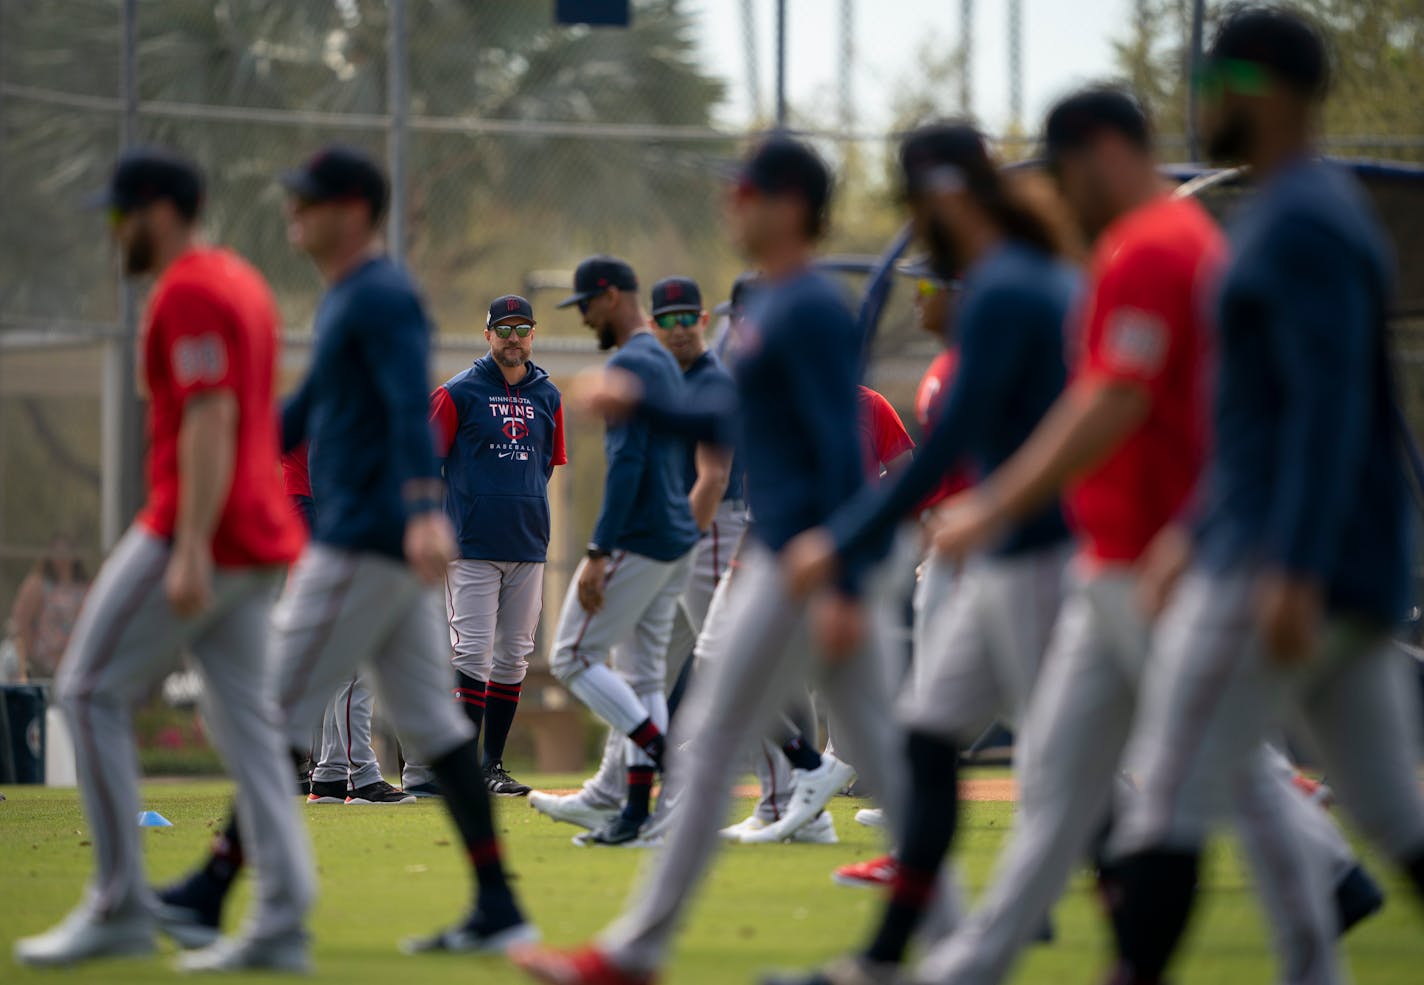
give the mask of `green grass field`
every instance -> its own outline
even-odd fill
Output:
[[[456,956],[403,957],[395,948],[398,939],[449,923],[463,913],[470,893],[466,867],[438,802],[426,802],[389,808],[304,807],[320,870],[321,894],[312,922],[318,980],[343,983],[392,981],[510,983],[524,980],[499,959]],[[833,807],[842,844],[834,846],[732,846],[722,853],[694,909],[664,980],[673,983],[751,983],[765,970],[813,965],[860,942],[879,900],[875,893],[837,887],[828,880],[833,867],[878,852],[876,834],[852,822],[859,802],[838,797]],[[74,791],[8,788],[0,814],[0,981],[148,982],[169,977],[170,944],[154,959],[98,963],[70,973],[28,971],[9,964],[12,941],[50,926],[76,902],[92,857],[84,822]],[[574,830],[536,815],[521,799],[499,802],[499,824],[523,899],[547,940],[560,945],[582,941],[617,914],[644,854],[635,850],[578,848],[569,843]],[[1223,985],[1272,982],[1273,966],[1259,913],[1228,845],[1212,856],[1205,899],[1178,982]],[[1375,857],[1369,865],[1386,882],[1392,898],[1384,911],[1352,933],[1346,949],[1357,983],[1415,985],[1424,980],[1424,942],[1419,911],[1403,884]],[[226,805],[230,786],[215,782],[147,784],[144,805],[165,814],[176,826],[143,831],[150,872],[157,882],[177,875],[203,851]],[[1026,983],[1096,982],[1104,966],[1108,946],[1087,881],[1079,878],[1055,912],[1057,943],[1034,949],[1013,980]],[[1012,804],[976,803],[968,804],[957,854],[971,892],[979,891],[1011,821]],[[572,777],[540,777],[539,786],[573,786]]]

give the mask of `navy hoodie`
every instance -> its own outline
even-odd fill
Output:
[[[550,535],[550,515],[546,485],[554,467],[566,463],[561,396],[546,371],[529,361],[524,379],[510,385],[492,356],[487,354],[441,386],[432,394],[430,416],[435,429],[437,455],[443,456],[446,485],[446,510],[455,528],[462,559],[516,562],[545,562]]]

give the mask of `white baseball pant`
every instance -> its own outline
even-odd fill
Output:
[[[691,552],[671,562],[663,562],[619,549],[608,562],[602,609],[595,613],[585,611],[578,597],[577,584],[587,562],[578,567],[566,594],[550,668],[558,680],[620,735],[626,736],[648,719],[663,733],[668,725],[666,698],[666,655],[677,605],[690,571]],[[626,766],[653,766],[652,760],[630,739],[623,740]]]
[[[680,791],[679,821],[642,876],[629,909],[600,938],[616,964],[629,969],[651,970],[662,962],[683,911],[719,843],[718,832],[727,813],[734,773],[753,738],[763,735],[788,698],[814,672],[820,679],[820,691],[836,714],[845,751],[865,767],[890,816],[897,817],[904,790],[904,771],[878,656],[865,651],[833,664],[816,660],[808,634],[805,604],[788,595],[775,556],[758,542],[749,542],[738,570],[729,582],[727,632],[722,653],[706,664],[706,673],[696,680],[674,725],[668,748],[670,780]],[[679,743],[689,735],[698,738],[695,753],[683,756]]]
[[[1119,764],[1137,706],[1140,679],[1149,654],[1150,630],[1137,602],[1134,575],[1123,567],[1076,569],[1014,748],[1019,791],[1014,832],[998,858],[990,885],[962,927],[927,953],[917,971],[917,981],[985,984],[1002,982],[1087,853],[1091,840],[1106,819],[1114,788],[1120,784]],[[1253,809],[1237,811],[1236,824],[1280,939],[1314,940],[1318,932],[1311,920],[1300,921],[1287,903],[1304,886],[1269,861],[1281,855],[1275,846],[1284,837],[1311,839],[1315,858],[1349,856],[1349,849],[1324,813],[1292,789],[1289,770],[1269,762],[1263,746],[1252,770],[1270,774],[1270,782],[1253,801]],[[1330,834],[1318,829],[1322,818]]]
[[[217,569],[213,578],[214,603],[198,617],[179,618],[166,599],[162,580],[172,551],[165,541],[135,525],[123,536],[101,570],[76,623],[55,688],[74,735],[80,792],[94,843],[95,869],[88,890],[89,904],[102,919],[117,917],[156,905],[143,873],[140,831],[134,821],[140,809],[138,764],[131,724],[132,709],[190,652],[203,679],[203,713],[210,733],[238,786],[237,809],[241,829],[252,834],[246,851],[255,873],[254,905],[245,929],[258,938],[300,928],[316,891],[311,850],[291,796],[291,765],[280,729],[273,682],[275,663],[266,643],[273,591],[282,578],[281,568]],[[310,731],[308,724],[299,741],[304,746]]]

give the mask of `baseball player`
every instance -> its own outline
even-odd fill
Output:
[[[955,324],[961,363],[941,414],[916,458],[897,481],[838,510],[826,529],[812,530],[788,548],[785,566],[794,587],[817,583],[845,564],[875,553],[906,515],[967,459],[981,472],[990,472],[1023,442],[1061,392],[1065,378],[1062,326],[1075,290],[1075,275],[1055,257],[1057,237],[1008,187],[979,132],[964,124],[932,124],[912,132],[901,146],[901,168],[916,224],[942,278],[960,272],[963,287]],[[1020,723],[1059,602],[1062,577],[1071,548],[1063,512],[1055,498],[1005,528],[991,550],[967,563],[916,659],[926,661],[922,685],[908,690],[901,704],[912,784],[905,826],[898,833],[898,863],[889,901],[874,937],[863,953],[811,980],[850,981],[891,977],[932,898],[956,826],[958,753],[996,719]],[[956,562],[936,554],[926,575],[945,587],[952,583],[939,569]]]
[[[281,741],[270,725],[277,717],[264,642],[271,603],[284,568],[300,551],[303,533],[282,494],[273,413],[273,379],[278,357],[277,310],[262,276],[234,253],[198,244],[195,228],[203,198],[203,180],[194,165],[165,151],[144,149],[120,158],[103,197],[127,275],[157,277],[144,319],[139,363],[148,405],[148,499],[135,522],[116,546],[82,608],[57,680],[56,693],[74,734],[80,791],[94,846],[95,867],[82,903],[52,931],[17,941],[14,955],[23,964],[50,965],[152,952],[157,905],[142,874],[137,757],[129,722],[134,708],[190,651],[203,678],[205,720],[238,785],[238,813],[252,840],[257,889],[248,928],[257,935],[277,926],[299,930],[314,890],[309,851],[284,778],[289,775]]]
[[[1406,658],[1388,636],[1406,609],[1410,579],[1408,503],[1386,323],[1391,291],[1388,248],[1362,191],[1347,174],[1316,157],[1315,133],[1328,81],[1328,53],[1319,30],[1300,15],[1272,6],[1234,10],[1219,27],[1202,72],[1202,127],[1212,159],[1247,162],[1261,187],[1230,229],[1231,260],[1217,294],[1219,360],[1213,410],[1213,441],[1201,510],[1191,540],[1175,529],[1154,547],[1144,579],[1152,597],[1171,596],[1158,622],[1128,759],[1141,789],[1124,801],[1111,846],[1123,855],[1114,867],[1113,923],[1119,959],[1114,982],[1160,981],[1191,912],[1203,839],[1229,800],[1248,807],[1260,799],[1261,788],[1243,768],[1282,713],[1302,722],[1317,747],[1342,805],[1424,897],[1424,800],[1416,778],[1418,708]],[[1295,905],[1329,927],[1328,883],[1292,838],[1275,850],[1303,884]],[[1302,951],[1285,972],[1292,981],[1333,981],[1339,977],[1332,948]]]
[[[565,600],[550,667],[560,682],[628,741],[624,743],[628,794],[622,810],[592,831],[593,844],[624,844],[635,840],[649,815],[652,780],[662,762],[667,721],[666,657],[678,603],[691,570],[692,550],[701,536],[690,509],[683,476],[683,443],[635,420],[607,427],[605,439],[607,470],[602,508],[587,553]],[[587,326],[597,333],[601,349],[619,348],[608,366],[636,375],[642,387],[669,402],[680,399],[683,383],[676,359],[653,336],[637,294],[637,279],[630,265],[616,258],[600,255],[584,259],[575,271],[574,293],[559,304],[560,308],[577,305]],[[537,797],[530,802],[537,808],[546,803]]]
[[[730,451],[711,443],[689,443],[683,461],[683,475],[690,511],[702,536],[694,550],[690,575],[678,603],[666,655],[669,714],[672,718],[674,695],[686,687],[695,643],[704,626],[712,599],[747,525],[747,510],[743,495],[741,470]],[[704,335],[708,321],[695,280],[672,276],[656,283],[651,290],[651,323],[659,340],[677,360],[686,387],[695,392],[734,392],[734,383],[719,359],[708,350]],[[597,829],[620,810],[625,794],[624,735],[610,728],[599,770],[578,792],[570,795],[536,794],[530,803],[548,816]]]
[[[290,746],[299,749],[330,695],[360,665],[368,665],[398,732],[435,775],[478,882],[472,913],[460,926],[405,945],[407,950],[495,951],[534,937],[507,882],[476,741],[469,722],[449,699],[447,651],[436,590],[456,552],[427,421],[429,323],[411,278],[380,251],[378,233],[389,191],[385,176],[370,158],[355,149],[330,146],[284,177],[290,236],[315,262],[329,288],[316,315],[313,362],[299,390],[285,403],[282,420],[286,448],[311,438],[311,481],[319,507],[312,543],[294,568],[274,618],[273,642],[281,716]],[[306,938],[294,925],[279,932],[220,940],[184,962],[195,970],[306,966]],[[216,856],[189,880],[188,924],[207,925],[232,884],[232,861]],[[223,841],[241,857],[243,839],[231,824]],[[167,920],[176,926],[186,915],[171,906]]]
[[[1020,803],[1015,828],[986,897],[955,935],[925,958],[916,974],[928,981],[999,982],[1079,863],[1106,816],[1149,642],[1149,622],[1135,604],[1136,570],[1152,537],[1182,509],[1197,481],[1205,444],[1204,387],[1208,325],[1200,299],[1218,271],[1225,244],[1213,223],[1195,199],[1173,199],[1157,175],[1147,117],[1133,98],[1120,90],[1095,88],[1075,94],[1053,108],[1044,131],[1049,164],[1088,236],[1096,242],[1080,318],[1083,334],[1072,384],[1028,443],[973,490],[951,501],[935,543],[954,557],[993,539],[997,530],[1065,487],[1082,542],[1069,590],[1015,747]],[[1346,858],[1340,919],[1343,926],[1365,915],[1353,905],[1363,875],[1325,814],[1294,790],[1287,770],[1277,768],[1267,795],[1237,822],[1283,941],[1316,943],[1313,928],[1298,923],[1287,903],[1298,890],[1287,872],[1272,867],[1274,843],[1284,838],[1308,839],[1323,828],[1332,854]]]
[[[674,727],[672,751],[682,735],[698,737],[695,756],[673,754],[671,780],[679,779],[679,817],[637,891],[631,908],[591,946],[568,954],[529,947],[512,955],[519,966],[544,982],[617,984],[650,982],[663,959],[679,919],[718,842],[717,831],[726,812],[734,769],[748,736],[759,736],[794,688],[804,685],[813,648],[806,646],[810,606],[787,593],[776,552],[807,525],[823,520],[864,482],[854,435],[861,336],[834,283],[809,268],[815,245],[823,232],[830,195],[830,172],[812,149],[790,138],[774,136],[757,145],[744,164],[731,206],[733,226],[744,251],[763,273],[733,359],[739,402],[737,448],[746,460],[754,539],[741,569],[729,580],[727,638],[707,674],[694,682]],[[848,750],[884,788],[886,806],[896,804],[901,779],[879,661],[851,642],[863,634],[857,607],[840,593],[825,593],[814,604],[818,622],[843,625],[845,645],[823,656],[823,687]],[[640,417],[658,416],[663,394],[648,392],[626,375],[610,375],[589,401],[607,413],[625,413],[636,406]],[[708,434],[736,408],[704,408]],[[857,591],[853,572],[839,586],[846,593]]]
[[[531,789],[509,776],[502,761],[542,612],[544,571],[551,530],[547,486],[555,467],[567,464],[561,395],[545,371],[530,360],[537,326],[529,300],[508,294],[490,302],[485,333],[491,351],[434,391],[430,413],[436,432],[436,454],[445,460],[446,510],[455,528],[460,553],[446,577],[446,602],[456,678],[454,697],[477,731],[483,734],[485,778],[492,795],[525,796]],[[435,784],[424,768],[407,761],[402,777],[408,791],[432,790]]]

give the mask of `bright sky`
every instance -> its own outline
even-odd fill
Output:
[[[1053,100],[1077,83],[1100,79],[1113,73],[1112,41],[1127,36],[1134,0],[1022,0],[1024,100],[1025,128],[1032,132]],[[860,131],[888,129],[894,94],[913,76],[920,47],[929,41],[948,53],[959,43],[960,0],[854,0],[855,54],[851,83]],[[838,87],[841,0],[788,0],[788,97],[792,105],[834,126]],[[1008,0],[975,0],[973,82],[975,114],[990,132],[1001,132],[1009,124],[1008,37]],[[742,0],[692,0],[707,64],[732,86],[722,122],[733,126],[745,124],[753,116],[746,72]],[[776,0],[752,0],[759,53],[761,108],[768,119],[773,112]]]

